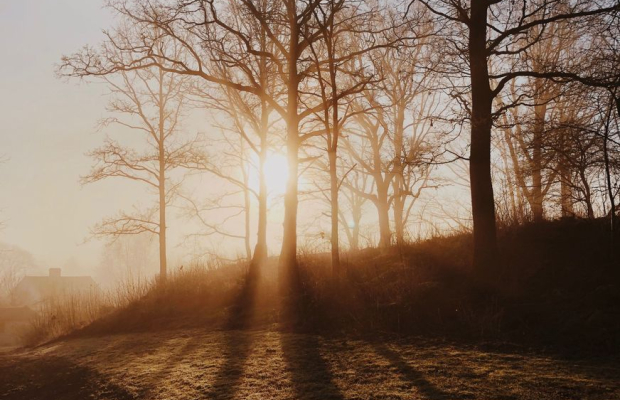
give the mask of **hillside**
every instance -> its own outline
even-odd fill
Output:
[[[471,237],[465,234],[434,239],[386,251],[370,249],[344,255],[346,272],[339,280],[332,276],[326,254],[301,255],[300,272],[293,294],[284,297],[275,259],[264,267],[258,279],[249,279],[242,263],[215,270],[195,268],[174,274],[165,286],[154,286],[144,296],[70,334],[34,348],[6,353],[0,356],[0,399],[252,399],[620,399],[620,310],[617,254],[609,251],[605,221],[566,220],[504,230],[501,235],[503,267],[498,284],[481,289],[478,277],[469,267]]]
[[[571,353],[579,351],[607,354],[620,352],[620,258],[617,248],[610,252],[607,221],[586,221],[577,219],[528,225],[504,230],[500,236],[503,263],[496,283],[484,287],[471,267],[471,235],[465,234],[437,238],[390,250],[368,249],[343,255],[344,274],[339,280],[332,275],[327,254],[308,254],[300,256],[300,273],[293,293],[297,298],[294,307],[282,307],[277,262],[273,260],[263,268],[259,282],[249,283],[242,264],[214,270],[191,269],[175,274],[165,288],[155,287],[142,298],[86,327],[76,334],[103,334],[200,327],[223,328],[244,328],[252,318],[251,326],[264,328],[274,326],[286,331],[322,333],[344,333],[365,336],[386,332],[401,335],[424,335],[431,338],[442,337],[469,342],[486,341],[510,342]]]

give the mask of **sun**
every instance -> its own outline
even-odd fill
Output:
[[[265,163],[265,173],[267,189],[270,197],[285,195],[288,176],[288,163],[287,159],[284,155],[277,153],[269,154]],[[255,190],[259,190],[259,175],[258,171],[252,171],[250,175],[250,185]]]

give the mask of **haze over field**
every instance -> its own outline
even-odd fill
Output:
[[[23,0],[0,4],[0,400],[228,399],[529,399],[620,399],[620,0]]]
[[[53,2],[41,0],[0,3],[0,51],[6,61],[0,64],[0,118],[3,122],[0,132],[0,154],[5,161],[0,165],[1,209],[0,219],[6,223],[0,234],[0,241],[19,247],[34,254],[38,267],[30,273],[45,273],[49,267],[62,267],[70,274],[94,273],[107,258],[102,254],[105,239],[91,239],[90,229],[100,220],[135,204],[150,204],[149,194],[138,185],[118,179],[82,187],[78,180],[91,169],[92,160],[86,153],[100,145],[106,134],[119,134],[130,143],[140,145],[140,139],[118,127],[98,130],[98,122],[110,114],[106,112],[109,90],[104,84],[58,79],[53,68],[59,63],[59,55],[68,53],[88,43],[96,43],[104,38],[102,31],[113,25],[112,13],[99,1],[64,0]],[[215,237],[196,239],[199,244],[187,244],[186,236],[200,231],[185,219],[183,211],[172,212],[173,220],[169,225],[171,262],[180,265],[216,247],[225,255],[234,256],[243,249],[241,242]],[[184,123],[184,129],[191,133],[203,132],[214,137],[213,117],[198,109]],[[187,190],[195,193],[223,193],[224,182],[204,175]],[[276,248],[281,237],[281,207],[274,203],[270,224],[273,234],[270,241]],[[269,166],[271,175],[282,173],[284,155],[275,155]],[[274,201],[283,194],[285,181],[276,177],[271,183]],[[241,231],[242,221],[232,221],[226,226],[233,231]],[[157,258],[151,260],[156,270]]]

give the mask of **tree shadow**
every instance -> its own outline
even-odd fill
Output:
[[[287,334],[283,332],[280,336],[281,344],[285,361],[290,371],[291,375],[292,384],[295,391],[295,399],[308,400],[345,399],[334,382],[328,365],[319,352],[320,344],[317,336],[313,335]]]
[[[284,360],[290,372],[292,386],[295,393],[295,399],[302,400],[310,400],[345,399],[334,381],[329,366],[320,353],[320,345],[318,336],[303,332],[308,330],[306,317],[310,314],[311,288],[302,284],[303,279],[298,266],[286,268],[280,265],[279,277],[280,293],[280,339]]]
[[[253,343],[253,335],[245,331],[251,328],[253,319],[256,312],[256,300],[259,277],[254,270],[250,269],[238,294],[231,307],[225,328],[222,353],[225,359],[216,376],[211,390],[204,394],[207,399],[230,399],[235,395],[245,371],[246,362],[251,352]]]
[[[134,395],[125,389],[110,382],[97,372],[87,367],[79,365],[61,357],[47,357],[39,359],[25,358],[16,361],[11,361],[5,365],[0,365],[0,398],[8,400],[47,400],[51,399],[78,400],[93,398],[104,400],[126,400],[135,399]]]
[[[225,333],[222,353],[225,359],[216,376],[210,390],[205,393],[205,398],[210,399],[229,399],[233,398],[239,387],[241,380],[244,375],[247,360],[251,352],[253,342],[251,333],[239,331],[229,331]]]
[[[197,349],[202,346],[201,339],[196,337],[189,339],[182,345],[180,349],[174,352],[166,361],[165,365],[152,375],[149,380],[150,383],[148,388],[144,388],[140,393],[140,398],[150,398],[154,391],[158,389],[157,385],[163,380],[171,375],[184,360]]]
[[[376,353],[389,361],[392,366],[420,392],[425,398],[435,400],[462,398],[470,398],[470,395],[460,395],[444,391],[436,386],[425,377],[424,374],[414,368],[399,354],[382,343],[373,342],[372,345]]]

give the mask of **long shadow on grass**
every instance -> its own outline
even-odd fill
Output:
[[[457,395],[446,392],[442,390],[429,381],[425,376],[410,365],[402,356],[385,345],[381,343],[373,343],[373,346],[376,353],[389,361],[392,366],[406,379],[426,398],[435,400],[461,398]]]
[[[195,338],[188,339],[179,349],[174,349],[170,351],[170,357],[166,359],[165,365],[164,365],[149,378],[149,388],[144,388],[139,397],[142,398],[150,398],[153,393],[159,389],[158,385],[160,385],[163,380],[171,376],[181,363],[203,345],[201,338]]]
[[[0,359],[0,377],[0,398],[8,400],[47,400],[51,399],[78,400],[93,398],[104,400],[125,400],[134,399],[133,395],[124,389],[110,382],[97,372],[87,367],[76,364],[67,359],[59,357],[43,357],[35,359],[23,359],[16,361],[10,361],[5,364]]]
[[[209,399],[230,399],[235,395],[245,371],[245,366],[252,349],[253,339],[252,334],[243,330],[251,329],[252,319],[255,313],[258,278],[255,274],[247,274],[243,285],[232,306],[225,328],[222,353],[225,359],[215,379],[211,390],[204,395]]]
[[[345,399],[334,381],[329,366],[320,353],[320,343],[317,335],[299,333],[311,312],[308,303],[312,297],[311,287],[301,285],[302,280],[299,269],[295,268],[291,270],[280,271],[281,319],[281,327],[298,333],[291,333],[281,332],[280,339],[284,359],[290,372],[295,398],[299,400],[334,400]]]
[[[285,361],[289,368],[290,372],[296,399],[307,400],[344,399],[338,388],[333,381],[333,378],[328,365],[320,354],[320,344],[317,336],[313,335],[289,334],[283,332],[280,336]]]

